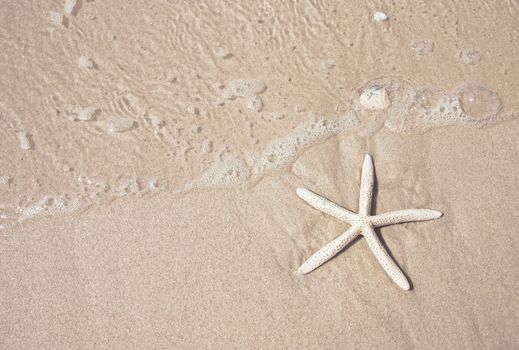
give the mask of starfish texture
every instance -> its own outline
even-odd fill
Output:
[[[374,228],[384,226],[408,222],[432,220],[443,216],[440,211],[425,209],[411,209],[399,210],[377,215],[371,215],[371,209],[374,181],[374,169],[371,155],[365,155],[361,178],[359,205],[359,213],[354,213],[305,188],[297,188],[297,195],[316,209],[350,224],[350,228],[315,253],[300,266],[298,273],[306,274],[316,269],[340,252],[343,248],[361,234],[365,237],[369,247],[389,277],[402,289],[409,290],[410,285],[404,274],[390,256],[377,235]]]

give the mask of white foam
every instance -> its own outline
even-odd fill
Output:
[[[141,180],[137,177],[135,177],[135,178],[121,182],[119,185],[115,186],[114,192],[119,196],[134,195],[138,194],[143,189],[141,185]]]
[[[45,196],[39,201],[30,206],[23,209],[20,216],[19,221],[27,220],[33,217],[38,216],[71,212],[80,209],[82,206],[81,200],[77,199],[68,199],[65,197],[50,195]]]
[[[131,129],[135,126],[135,122],[133,119],[126,117],[111,116],[104,120],[97,123],[98,126],[103,130],[112,133],[118,133],[127,131]]]
[[[252,164],[252,173],[256,179],[262,177],[268,172],[275,171],[292,163],[301,151],[318,142],[344,131],[354,127],[358,122],[357,118],[354,112],[350,111],[341,117],[334,119],[325,119],[313,114],[310,119],[297,126],[293,132],[286,136],[270,143],[263,151],[249,155],[248,159],[248,163]]]
[[[495,92],[481,85],[468,83],[464,83],[454,91],[450,93],[438,88],[414,87],[406,89],[407,95],[398,95],[398,107],[385,122],[385,126],[393,132],[422,132],[434,127],[456,125],[478,127],[483,127],[494,124],[503,120],[507,120],[515,117],[514,113],[502,113],[501,101]]]
[[[409,132],[422,132],[434,127],[457,125],[476,127],[482,127],[518,117],[517,113],[502,113],[501,101],[495,92],[483,86],[475,84],[463,84],[453,92],[447,92],[439,88],[418,86],[406,81],[393,78],[380,78],[367,83],[355,90],[351,100],[351,107],[336,108],[337,112],[345,110],[341,117],[333,118],[324,118],[312,113],[309,119],[299,125],[290,134],[270,142],[263,150],[243,155],[228,155],[228,146],[222,145],[215,154],[217,161],[212,167],[203,173],[199,179],[187,184],[181,191],[197,188],[226,186],[257,182],[266,175],[284,169],[293,164],[304,150],[335,135],[347,130],[353,129],[361,135],[371,135],[384,126],[394,132],[402,133]],[[228,96],[246,96],[246,92],[240,88],[236,94],[228,92]],[[202,144],[201,149],[203,153],[207,152],[207,147]],[[278,119],[276,115],[272,116],[266,120]]]
[[[227,99],[231,99],[237,97],[251,97],[256,94],[263,92],[266,88],[266,86],[261,80],[253,79],[237,79],[229,82],[222,92],[222,97]]]
[[[24,150],[28,150],[32,149],[33,145],[29,135],[26,131],[19,131],[18,133],[18,137],[20,145],[20,147]]]
[[[226,99],[233,99],[238,97],[247,99],[247,107],[252,110],[258,112],[262,109],[263,103],[261,99],[258,95],[266,89],[266,85],[262,81],[255,79],[238,79],[230,82],[227,85],[222,91],[222,97]]]
[[[53,11],[49,11],[49,15],[52,23],[60,26],[64,24],[64,16],[60,13]]]
[[[97,111],[95,107],[90,106],[85,108],[80,111],[77,117],[77,120],[84,121],[89,121],[93,119]]]
[[[64,12],[68,14],[72,14],[75,9],[76,5],[77,5],[77,1],[75,0],[66,0],[64,7]]]
[[[187,184],[184,189],[189,190],[197,188],[230,186],[244,181],[248,176],[248,171],[247,166],[243,160],[235,156],[229,156],[222,162],[217,162],[210,168],[203,173],[200,178]]]
[[[196,180],[187,184],[181,191],[182,192],[198,188],[227,186],[240,184],[249,179],[255,183],[268,173],[274,172],[291,164],[296,160],[299,153],[318,142],[326,139],[343,131],[353,128],[358,122],[354,112],[349,112],[341,117],[333,119],[325,119],[312,114],[309,120],[302,123],[290,134],[272,142],[262,151],[250,154],[244,157],[229,155],[222,161],[217,162]],[[225,152],[226,146],[220,155]]]

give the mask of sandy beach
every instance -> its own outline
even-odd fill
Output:
[[[519,65],[519,5],[516,1],[463,3],[414,1],[357,3],[333,1],[274,2],[64,1],[6,2],[0,5],[0,346],[4,349],[518,349],[517,326],[519,322],[519,240],[517,234],[519,219]],[[300,275],[297,269],[314,253],[350,226],[311,207],[295,194],[298,187],[305,187],[352,211],[357,211],[363,158],[367,153],[373,157],[376,178],[372,209],[374,214],[409,208],[430,208],[444,213],[438,220],[381,227],[375,231],[411,284],[410,291],[401,290],[382,269],[362,236],[312,273]]]

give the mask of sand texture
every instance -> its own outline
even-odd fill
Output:
[[[519,68],[519,4],[515,1],[436,2],[274,1],[53,1],[5,1],[0,4],[0,294],[0,349],[519,349],[519,235]],[[375,166],[374,214],[406,208],[430,208],[444,213],[438,220],[383,227],[375,230],[411,283],[411,291],[403,291],[385,274],[363,238],[353,241],[345,250],[311,273],[302,276],[296,271],[314,252],[349,228],[348,224],[315,210],[296,195],[297,187],[308,188],[355,212],[358,208],[361,165],[365,154],[372,155]]]

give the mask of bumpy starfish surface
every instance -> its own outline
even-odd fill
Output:
[[[370,155],[365,155],[361,178],[359,205],[359,213],[354,213],[304,188],[297,188],[297,195],[313,207],[327,214],[335,217],[353,226],[315,253],[300,266],[298,273],[307,274],[326,262],[340,252],[344,247],[358,236],[363,235],[376,258],[386,272],[399,287],[405,290],[410,290],[410,284],[403,273],[387,252],[374,230],[377,227],[408,222],[429,220],[436,219],[442,216],[442,212],[426,209],[408,209],[389,212],[378,215],[371,215],[371,209],[374,180],[374,167]]]

